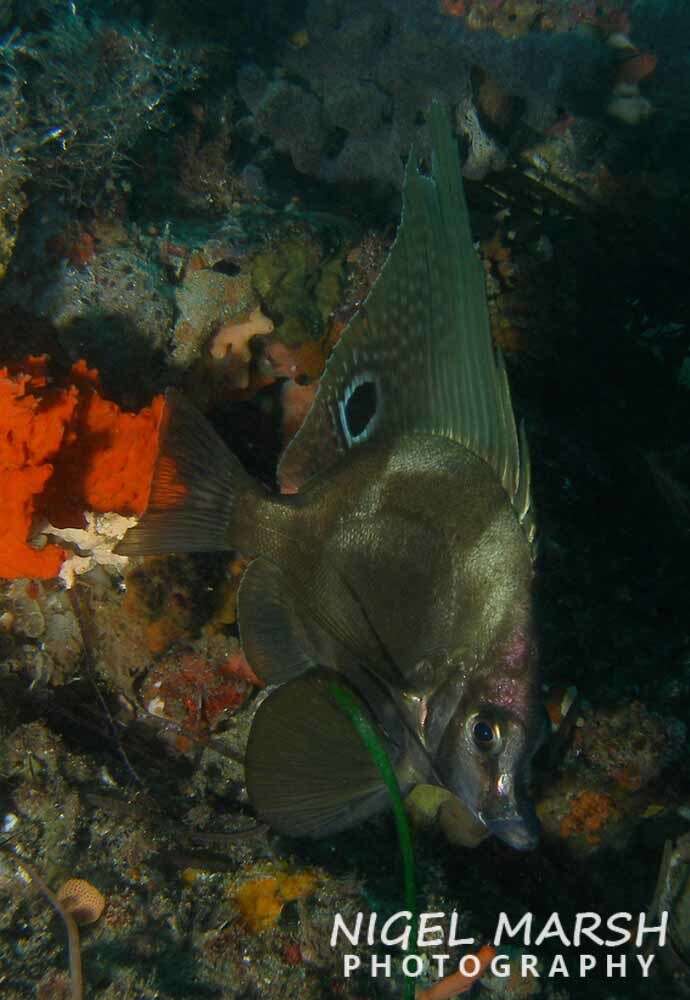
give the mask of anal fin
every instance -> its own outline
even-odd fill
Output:
[[[328,688],[334,679],[341,688],[346,683],[340,674],[318,669],[294,679],[270,694],[257,711],[250,734],[245,763],[246,780],[250,799],[258,815],[279,832],[290,835],[316,837],[333,834],[349,828],[387,807],[390,803],[389,794],[376,764],[348,716],[337,703]],[[362,712],[370,715],[364,703],[360,701]]]

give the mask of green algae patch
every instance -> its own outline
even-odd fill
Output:
[[[254,257],[251,269],[252,284],[262,303],[262,309],[275,323],[277,337],[286,344],[298,345],[307,340],[320,340],[325,332],[328,319],[340,300],[343,285],[345,255],[343,250],[339,250],[333,255],[326,255],[316,240],[306,233],[292,233],[284,238],[272,241]]]

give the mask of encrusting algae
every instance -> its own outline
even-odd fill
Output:
[[[572,801],[569,812],[563,819],[560,826],[560,833],[563,838],[568,838],[572,836],[583,835],[589,844],[594,845],[599,843],[603,831],[607,824],[618,817],[619,813],[611,796],[603,793],[585,790],[577,795]]]
[[[4,484],[0,504],[0,577],[49,579],[57,575],[67,552],[54,543],[37,550],[28,544],[35,518],[43,518],[57,527],[82,527],[85,510],[140,515],[146,506],[157,446],[158,428],[163,410],[163,397],[157,397],[138,413],[127,413],[99,394],[98,372],[81,361],[73,365],[69,379],[52,381],[47,356],[38,356],[0,369],[0,470]]]
[[[264,687],[263,683],[250,668],[241,651],[219,656],[199,655],[189,650],[160,659],[147,676],[141,691],[141,697],[149,713],[175,723],[184,740],[175,742],[179,750],[185,747],[184,737],[197,743],[206,740],[224,719],[245,701],[252,687]]]

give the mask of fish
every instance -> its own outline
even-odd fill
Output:
[[[426,170],[413,148],[405,169],[401,219],[395,242],[377,280],[332,351],[305,422],[279,459],[277,494],[256,483],[197,409],[178,392],[168,391],[148,509],[117,549],[127,556],[229,549],[253,555],[238,592],[238,623],[245,657],[270,690],[253,718],[245,758],[246,788],[256,813],[278,833],[319,838],[345,830],[387,808],[390,796],[376,765],[333,693],[333,683],[346,687],[385,745],[403,794],[424,783],[445,789],[455,804],[470,844],[492,834],[518,850],[538,844],[539,826],[529,795],[530,763],[546,732],[539,700],[538,655],[533,609],[535,529],[525,426],[516,424],[504,359],[492,343],[482,265],[474,249],[457,148],[446,109],[436,101],[430,107],[431,167]]]

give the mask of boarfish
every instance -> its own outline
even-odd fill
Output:
[[[250,666],[274,689],[257,710],[246,753],[247,788],[256,812],[280,832],[318,837],[345,829],[388,806],[388,791],[352,723],[332,697],[332,678],[349,687],[386,744],[403,793],[422,783],[440,786],[458,798],[475,842],[490,831],[517,849],[534,847],[539,827],[527,791],[530,762],[542,738],[532,606],[534,520],[530,492],[530,466],[524,432],[516,427],[504,361],[492,348],[482,266],[473,246],[456,145],[446,111],[437,103],[431,108],[432,172],[422,172],[413,149],[406,166],[401,225],[381,274],[332,353],[303,426],[283,454],[277,471],[282,495],[271,495],[252,479],[201,415],[178,394],[169,393],[161,428],[159,454],[147,511],[118,549],[127,556],[235,548],[254,555],[238,592],[240,638]]]

